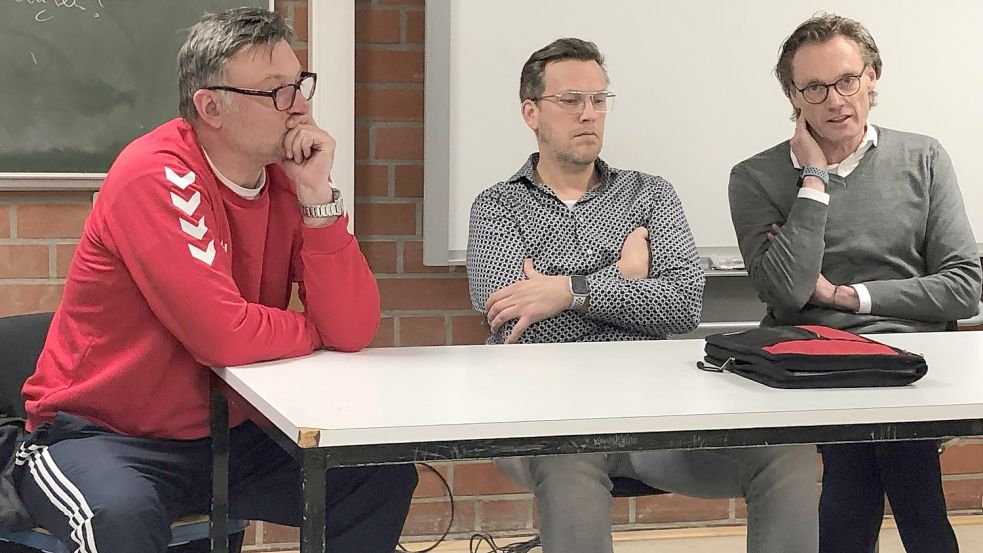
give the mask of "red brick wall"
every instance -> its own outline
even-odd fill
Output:
[[[485,330],[470,309],[465,274],[462,268],[427,267],[422,264],[424,0],[374,0],[356,2],[356,159],[355,190],[356,234],[379,282],[382,295],[383,319],[374,347],[479,343],[485,339]],[[0,315],[55,309],[60,297],[66,268],[92,198],[90,193],[0,193]],[[435,465],[452,487],[457,504],[452,536],[465,537],[478,530],[500,534],[531,533],[536,517],[532,499],[486,461]],[[733,500],[702,500],[669,495],[616,500],[611,513],[617,529],[744,523],[744,502]],[[945,487],[951,511],[980,514],[983,495],[983,444],[970,443],[950,447],[942,457],[946,475]],[[432,472],[420,471],[421,481],[406,529],[408,540],[442,533],[450,510],[442,486]],[[296,547],[297,530],[254,522],[247,537],[251,550],[270,550]],[[296,50],[303,63],[307,57],[307,0],[277,0],[277,10],[293,20],[300,39]]]
[[[0,316],[53,310],[60,301],[67,267],[79,238],[83,223],[91,207],[92,192],[51,192],[41,193],[19,192],[0,192]]]

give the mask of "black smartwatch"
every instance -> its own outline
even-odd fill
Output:
[[[570,290],[573,295],[573,300],[569,308],[578,310],[582,308],[590,294],[590,287],[586,276],[582,275],[571,275],[569,278]]]

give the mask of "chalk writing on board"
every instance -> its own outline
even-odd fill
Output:
[[[11,2],[25,6],[35,10],[34,19],[36,22],[43,23],[55,18],[57,14],[68,11],[83,12],[95,18],[101,17],[100,10],[105,8],[102,0],[8,0]]]

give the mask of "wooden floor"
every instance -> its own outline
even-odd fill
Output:
[[[719,527],[717,528],[704,528],[623,532],[615,534],[615,553],[746,553],[745,542],[746,536],[744,527]],[[952,519],[959,543],[961,551],[972,552],[983,552],[983,516],[959,516]],[[880,553],[905,553],[893,521],[887,520],[881,533]],[[463,541],[442,543],[433,553],[469,553],[467,543]],[[502,539],[497,541],[500,546],[515,540]],[[411,543],[407,549],[419,549]],[[487,549],[480,549],[478,553],[487,553]],[[295,551],[283,553],[299,553]],[[533,553],[542,551],[537,549]]]
[[[746,553],[744,533],[740,531],[739,535],[708,537],[692,537],[640,540],[615,541],[615,553]],[[972,552],[983,552],[983,517],[958,517],[977,519],[974,524],[958,524],[954,525],[961,551]],[[879,553],[905,553],[896,529],[892,526],[882,529]],[[465,548],[461,553],[467,553]]]

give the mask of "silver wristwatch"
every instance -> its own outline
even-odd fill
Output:
[[[343,201],[341,197],[341,192],[337,189],[333,189],[333,195],[332,202],[328,203],[309,205],[298,204],[302,215],[308,218],[321,218],[337,216],[341,216],[344,212],[344,208]]]

